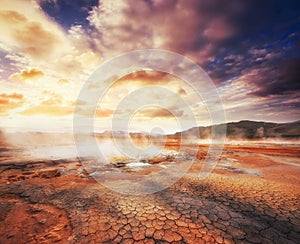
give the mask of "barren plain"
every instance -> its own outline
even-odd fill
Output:
[[[288,143],[241,142],[226,144],[219,162],[211,174],[204,181],[197,178],[207,151],[206,145],[195,148],[191,145],[186,145],[186,155],[192,150],[199,150],[196,161],[182,179],[164,190],[152,194],[142,195],[128,195],[115,192],[105,187],[94,179],[91,175],[101,169],[92,169],[76,158],[30,159],[30,157],[20,157],[21,153],[16,149],[2,147],[0,153],[1,157],[0,170],[0,243],[148,243],[300,243],[300,145]],[[138,162],[130,162],[123,159],[115,159],[108,168],[115,170],[122,170],[134,175],[154,174],[174,163],[174,158],[179,157],[176,153],[177,144],[170,143],[165,147],[170,154]]]

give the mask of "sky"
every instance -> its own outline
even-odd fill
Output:
[[[0,128],[9,130],[66,131],[71,129],[75,103],[81,88],[93,72],[104,62],[118,55],[131,51],[151,48],[176,52],[191,59],[202,67],[212,79],[223,102],[227,121],[252,120],[258,121],[287,122],[300,120],[300,1],[266,0],[262,1],[252,0],[132,0],[125,1],[117,0],[0,0]],[[154,83],[169,89],[189,103],[198,119],[199,125],[209,125],[211,122],[205,107],[194,104],[189,88],[183,81],[170,75],[155,71],[141,71],[123,78],[110,88],[96,111],[97,126],[99,130],[109,129],[112,117],[119,102],[132,91]],[[128,111],[134,115],[132,120],[133,128],[140,130],[150,130],[153,125],[162,125],[168,132],[177,131],[176,120],[184,120],[185,113],[170,114],[162,108],[149,107],[136,111],[131,111],[129,106]],[[152,95],[146,94],[151,100],[156,98]]]

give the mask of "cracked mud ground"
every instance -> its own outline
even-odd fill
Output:
[[[207,179],[200,181],[192,171],[172,186],[160,192],[142,196],[123,195],[111,191],[98,183],[90,177],[82,173],[81,169],[82,165],[75,161],[48,161],[7,164],[0,165],[1,175],[0,200],[0,243],[187,243],[299,243],[300,237],[300,207],[299,167],[294,165],[283,165],[266,157],[274,157],[275,150],[268,153],[261,151],[253,156],[247,153],[247,149],[227,148],[220,162],[225,161],[230,157],[236,160],[230,167],[224,168],[221,164]],[[299,148],[288,155],[283,156],[299,158]],[[253,172],[254,168],[259,168],[259,174],[250,174],[244,172]],[[254,161],[260,166],[249,164]]]

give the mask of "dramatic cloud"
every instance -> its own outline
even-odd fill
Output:
[[[264,120],[263,116],[267,116],[270,121],[285,121],[294,120],[299,114],[299,99],[300,27],[300,1],[267,0],[263,1],[243,0],[229,0],[225,2],[220,0],[113,0],[84,0],[80,1],[56,0],[38,0],[34,1],[14,0],[1,0],[0,5],[0,25],[1,29],[0,44],[0,66],[1,112],[2,118],[8,115],[19,121],[26,116],[46,116],[71,117],[76,99],[83,83],[100,64],[110,58],[125,52],[139,49],[152,48],[164,49],[177,52],[190,58],[199,64],[211,76],[224,103],[228,120],[251,119]],[[203,101],[195,95],[195,91],[184,82],[165,73],[147,70],[130,74],[118,80],[107,92],[101,101],[95,117],[110,119],[118,104],[135,90],[147,86],[157,85],[170,90],[175,96],[164,95],[161,99],[174,109],[176,116],[186,120],[185,115],[180,108],[174,107],[178,102],[176,96],[183,99],[192,106],[197,118],[204,121],[208,118]],[[148,108],[136,113],[141,118],[153,118],[170,120],[172,116],[164,110]],[[142,91],[141,96],[148,102],[154,101],[158,97],[150,91]],[[101,84],[95,82],[88,88],[95,91]],[[24,96],[19,98],[7,97],[16,93]],[[134,101],[128,104],[131,113],[130,107],[134,105]]]
[[[236,81],[241,82],[248,84],[249,89],[247,93],[259,96],[264,96],[286,94],[286,93],[293,94],[297,94],[300,89],[299,81],[300,73],[299,74],[300,66],[300,59],[287,59],[278,63],[266,65],[266,64],[256,66],[252,66],[251,68],[244,72],[238,77]]]
[[[285,92],[298,91],[300,90],[300,62],[300,58],[294,59],[289,59],[282,62],[280,68],[280,78],[281,78],[283,82],[278,84],[277,83],[277,87],[272,88],[274,94],[275,93],[280,94],[281,92]]]
[[[167,86],[170,82],[177,83],[180,81],[176,78],[169,74],[162,72],[150,70],[146,70],[144,71],[140,71],[129,74],[119,79],[114,83],[114,87],[133,85],[137,87],[141,87],[147,85]]]
[[[100,55],[92,50],[86,34],[81,25],[77,25],[71,26],[69,30],[65,30],[45,13],[44,13],[36,1],[31,1],[29,5],[28,2],[20,0],[13,1],[3,0],[0,4],[0,23],[2,34],[0,37],[0,49],[7,52],[6,59],[11,60],[13,66],[23,69],[30,67],[36,67],[44,72],[46,76],[55,77],[62,79],[78,80],[82,81],[86,79],[88,74],[99,64]]]
[[[87,24],[88,21],[86,20],[88,13],[93,7],[99,3],[99,0],[81,0],[77,1],[71,0],[38,0],[42,9],[49,14],[60,24],[65,28],[69,28],[76,24]]]
[[[65,43],[64,34],[57,25],[53,23],[40,11],[38,11],[39,7],[35,2],[31,2],[32,6],[28,5],[25,1],[11,1],[3,0],[0,5],[0,24],[2,33],[0,40],[7,48],[8,50],[12,50],[36,61],[41,61],[45,59],[54,58],[58,57],[67,43]]]
[[[203,66],[217,84],[247,73],[253,73],[251,69],[262,71],[251,82],[257,85],[252,94],[265,95],[287,90],[286,83],[291,84],[290,79],[286,73],[284,64],[279,67],[283,57],[292,51],[293,47],[286,47],[285,52],[279,52],[281,46],[296,40],[297,35],[288,36],[282,39],[280,31],[288,25],[294,25],[300,21],[296,11],[291,8],[299,9],[299,5],[295,2],[285,5],[280,1],[267,0],[258,4],[254,1],[248,1],[228,0],[225,5],[222,1],[215,0],[209,1],[186,0],[146,1],[103,1],[89,13],[88,21],[97,29],[98,33],[93,33],[95,42],[100,51],[107,55],[114,55],[127,51],[143,48],[162,48],[178,52],[189,56]],[[272,73],[277,69],[283,69],[276,75]],[[266,76],[271,70],[272,77]],[[276,13],[277,9],[281,9],[280,14]],[[279,35],[273,34],[277,31]]]
[[[205,63],[215,55],[226,48],[234,46],[239,42],[235,37],[242,35],[246,35],[256,31],[259,25],[249,26],[252,19],[255,24],[258,14],[260,17],[260,24],[265,25],[265,22],[269,21],[268,16],[274,14],[266,9],[261,9],[249,1],[228,0],[225,5],[220,1],[177,0],[155,1],[109,1],[103,0],[98,7],[93,8],[88,19],[93,26],[100,32],[96,37],[100,48],[108,48],[118,52],[127,51],[138,48],[163,48],[189,55],[198,59],[201,64]],[[249,12],[254,15],[251,20],[244,17],[242,16],[250,16]]]

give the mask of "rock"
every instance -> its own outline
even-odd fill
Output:
[[[51,179],[49,178],[59,177],[61,175],[59,170],[57,169],[45,169],[47,170],[42,170],[38,172],[37,173],[39,177],[44,178]]]

